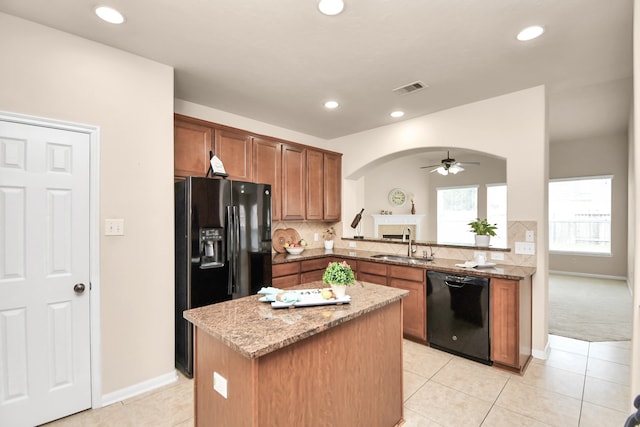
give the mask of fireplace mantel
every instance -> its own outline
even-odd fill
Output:
[[[373,214],[374,228],[374,238],[380,238],[379,231],[379,225],[415,225],[416,236],[422,236],[420,230],[422,221],[426,215],[422,214],[395,214],[389,215]]]

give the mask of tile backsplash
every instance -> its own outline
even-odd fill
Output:
[[[487,260],[499,264],[535,267],[537,262],[536,255],[515,254],[515,242],[526,242],[526,231],[534,231],[534,242],[537,242],[537,221],[508,221],[507,225],[508,229],[507,238],[511,252],[477,248],[432,247],[433,255],[438,258],[461,260],[471,260],[474,256],[474,252],[483,250],[487,252]],[[342,223],[288,222],[273,222],[272,230],[283,228],[293,228],[297,230],[301,237],[307,241],[309,248],[324,248],[323,235],[329,226],[333,226],[336,232],[334,243],[335,248],[348,249],[349,245],[355,243],[358,250],[402,255],[406,255],[406,243],[391,243],[376,241],[364,241],[342,240]],[[415,256],[422,256],[424,251],[430,252],[430,248],[426,245],[419,244]],[[504,255],[504,260],[492,259],[491,252]],[[318,241],[314,241],[314,233],[318,235]],[[352,234],[345,237],[352,237]]]

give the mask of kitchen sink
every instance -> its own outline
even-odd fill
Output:
[[[416,264],[423,263],[426,261],[419,258],[415,258],[406,256],[394,255],[384,254],[372,255],[371,258],[387,261],[391,261],[402,262],[412,264]]]

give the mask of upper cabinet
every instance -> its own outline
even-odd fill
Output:
[[[209,152],[213,150],[212,139],[213,129],[207,126],[180,120],[176,118],[174,126],[174,174],[176,177],[199,176],[205,176],[209,167]]]
[[[341,217],[341,155],[307,148],[306,158],[307,168],[307,180],[306,184],[307,188],[306,210],[307,220],[323,220],[328,221],[333,220],[338,221]]]
[[[229,179],[243,181],[252,181],[252,138],[249,134],[226,130],[227,129],[215,129],[215,144],[214,153],[222,162],[226,172],[229,176]]]
[[[331,220],[339,221],[341,218],[341,193],[342,171],[341,167],[342,163],[342,154],[325,152],[323,160],[324,162],[323,166],[324,174],[323,176],[324,190],[323,219],[328,221]]]
[[[300,221],[304,220],[325,221],[339,221],[341,217],[341,171],[342,154],[262,136],[193,118],[175,114],[174,154],[175,177],[180,178],[188,176],[205,176],[209,168],[209,152],[212,151],[221,160],[230,179],[271,184],[272,189],[272,221]]]
[[[283,144],[282,149],[282,220],[302,220],[306,219],[305,201],[306,197],[306,178],[305,148],[295,145]]]
[[[281,220],[282,203],[281,196],[282,192],[281,188],[282,184],[282,144],[273,140],[262,138],[253,138],[253,175],[255,182],[270,184],[272,189],[272,220],[277,221]]]

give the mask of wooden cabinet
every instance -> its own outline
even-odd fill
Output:
[[[215,129],[215,136],[214,153],[222,162],[229,179],[252,182],[252,138],[249,134],[223,129]]]
[[[306,149],[306,163],[307,175],[306,186],[306,218],[309,220],[322,220],[324,213],[324,155],[322,152],[310,149]]]
[[[306,214],[308,220],[340,220],[341,216],[341,164],[342,158],[340,154],[328,153],[311,149],[306,149],[307,185]]]
[[[325,257],[314,259],[301,261],[301,283],[307,283],[313,281],[322,280],[323,275],[328,263],[334,260],[330,257]]]
[[[281,221],[281,211],[282,159],[282,144],[276,141],[263,138],[253,138],[253,175],[255,182],[270,184],[272,188],[272,221]]]
[[[176,116],[174,127],[174,175],[181,178],[189,176],[205,176],[209,167],[209,152],[213,150],[212,141],[213,132],[212,128],[180,119]]]
[[[278,288],[286,288],[300,284],[300,262],[289,262],[291,263],[275,264],[272,267],[272,286]]]
[[[496,278],[490,280],[490,313],[491,347],[491,358],[494,364],[522,372],[531,357],[531,278],[521,281]]]
[[[224,126],[194,118],[175,114],[174,129],[174,175],[178,178],[189,176],[205,176],[209,168],[209,153],[213,152],[221,160],[230,179],[252,182],[266,183],[272,185],[272,221],[302,221],[306,220],[337,221],[341,220],[341,169],[342,155],[268,137],[253,135],[249,132]]]
[[[387,285],[387,266],[386,264],[367,261],[360,261],[360,259],[357,263],[357,280],[373,283],[384,285]]]
[[[323,174],[324,190],[323,219],[339,221],[341,218],[341,200],[342,164],[342,155],[335,153],[324,153],[324,176]]]
[[[282,147],[282,211],[281,220],[304,220],[306,217],[305,207],[306,193],[306,174],[305,149],[298,146],[283,144]]]
[[[410,336],[426,342],[426,270],[421,268],[415,268],[392,265],[388,267],[388,283],[390,286],[409,291],[409,295],[403,299],[403,331],[405,336]]]

